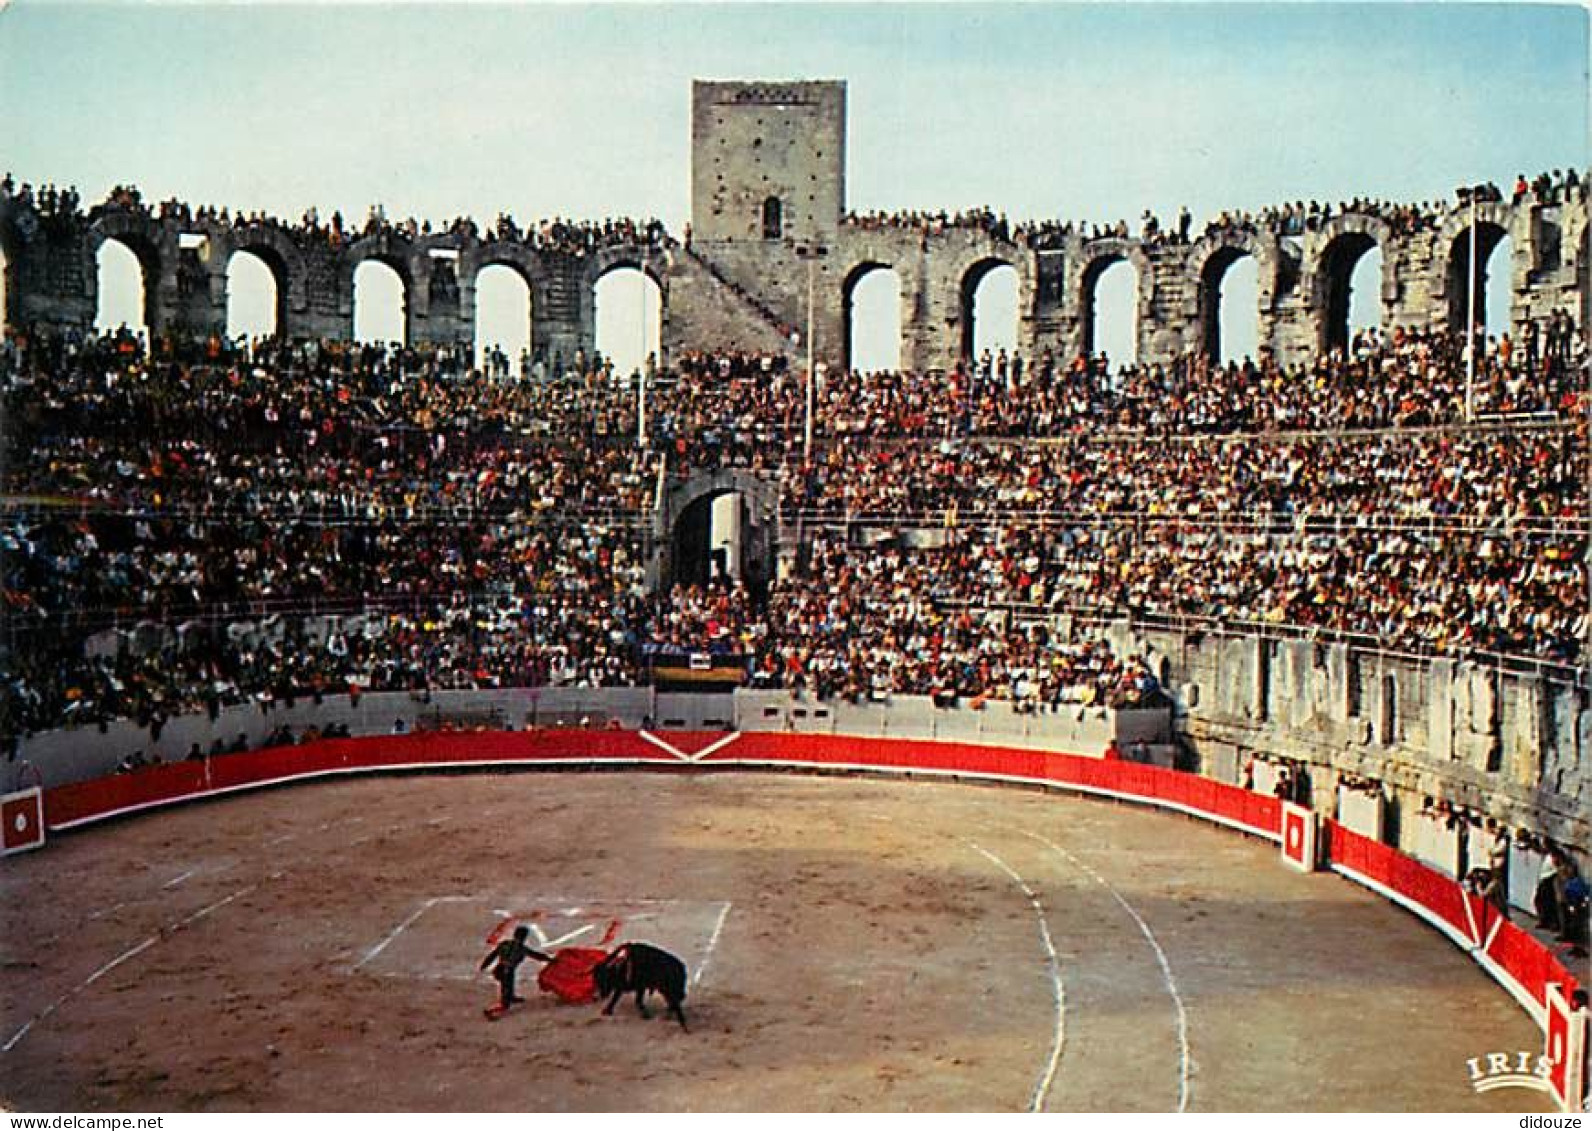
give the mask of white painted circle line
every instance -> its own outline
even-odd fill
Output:
[[[1048,926],[1045,909],[1038,895],[1013,868],[998,856],[972,841],[965,841],[969,846],[989,860],[1009,876],[1027,898],[1035,914],[1051,977],[1056,1017],[1053,1041],[1045,1066],[1031,1096],[1028,1111],[1042,1112],[1058,1070],[1065,1043],[1065,988],[1059,961]]]
[[[387,936],[371,947],[352,969],[357,971],[381,954],[383,950],[423,916],[435,904],[442,901],[441,898],[431,898],[422,903],[412,914],[398,924]]]
[[[1161,970],[1164,983],[1174,1004],[1179,1051],[1179,1087],[1177,1112],[1187,1112],[1190,1090],[1191,1059],[1186,1008],[1174,978],[1168,958],[1153,932],[1145,921],[1120,892],[1098,872],[1071,852],[1043,836],[1024,830],[1019,830],[1026,836],[1043,844],[1105,888],[1135,923],[1152,950]]]
[[[731,903],[725,902],[722,906],[702,958],[692,979],[692,986],[699,985],[712,958],[721,934],[728,914],[731,909]]]
[[[52,1014],[64,1004],[119,966],[151,947],[170,933],[183,929],[254,890],[257,885],[248,885],[190,915],[161,928],[157,934],[149,936],[98,968],[86,978],[47,1005],[30,1019],[0,1047],[0,1054],[9,1053],[36,1024]]]

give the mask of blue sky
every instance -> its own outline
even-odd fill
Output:
[[[118,182],[136,181],[147,193],[296,216],[310,205],[358,218],[377,200],[393,215],[447,217],[657,215],[677,228],[689,211],[689,85],[692,78],[843,78],[849,82],[848,199],[854,209],[990,205],[1014,215],[1133,220],[1147,206],[1168,219],[1185,203],[1199,216],[1301,197],[1437,199],[1459,183],[1588,162],[1588,14],[1576,5],[1385,4],[799,5],[89,5],[49,0],[15,0],[0,11],[0,165],[26,180],[76,184],[93,200]]]

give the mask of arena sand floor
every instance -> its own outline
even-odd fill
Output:
[[[302,785],[148,814],[66,836],[0,867],[4,906],[0,1102],[28,1110],[662,1109],[1547,1110],[1546,1096],[1518,1089],[1476,1095],[1465,1061],[1494,1050],[1541,1049],[1530,1019],[1460,951],[1407,913],[1332,875],[1301,876],[1280,865],[1273,845],[1173,815],[1060,794],[935,782],[765,774],[541,773],[374,778]],[[624,999],[613,1017],[536,992],[533,962],[521,984],[528,1002],[494,1023],[482,1015],[497,985],[476,971],[491,933],[515,918],[555,945],[593,944],[616,921],[619,938],[655,941],[689,964],[688,1032]]]

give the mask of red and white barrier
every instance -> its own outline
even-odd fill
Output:
[[[0,826],[4,829],[0,840],[0,855],[8,855],[41,847],[45,839],[45,824],[43,810],[43,792],[39,787],[35,787],[0,796]]]
[[[1547,948],[1478,898],[1467,894],[1456,880],[1336,821],[1321,822],[1311,810],[1200,776],[1148,765],[1034,750],[954,743],[757,732],[728,733],[559,730],[512,732],[432,733],[335,740],[176,764],[51,789],[44,794],[40,819],[38,789],[5,797],[5,803],[32,796],[33,824],[22,800],[17,834],[35,848],[44,834],[167,805],[295,781],[345,774],[474,767],[605,766],[708,768],[800,767],[1016,782],[1123,800],[1183,813],[1274,841],[1290,865],[1309,872],[1325,857],[1332,869],[1399,904],[1438,928],[1469,953],[1522,1004],[1549,1038],[1585,1059],[1586,1013],[1555,1014],[1552,1000],[1568,1001],[1578,983]],[[1566,1060],[1561,1094],[1575,1104],[1585,1081],[1584,1064]],[[13,851],[8,807],[6,852]]]
[[[1550,1066],[1549,1082],[1555,1098],[1566,1112],[1584,1111],[1586,1105],[1588,1061],[1587,1057],[1588,1009],[1573,1010],[1559,982],[1546,986],[1546,1016],[1545,1054]]]
[[[1317,858],[1317,816],[1312,810],[1290,802],[1283,802],[1281,809],[1281,853],[1283,860],[1291,866],[1302,872],[1313,872],[1316,868]]]

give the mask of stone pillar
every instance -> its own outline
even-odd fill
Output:
[[[1506,699],[1507,708],[1502,721],[1505,767],[1512,783],[1530,788],[1541,784],[1544,755],[1547,708],[1544,681],[1540,675],[1534,673],[1511,678]]]
[[[1454,723],[1455,710],[1454,691],[1454,660],[1444,658],[1435,660],[1431,663],[1427,676],[1428,715],[1427,719],[1428,753],[1436,761],[1446,761],[1455,757]]]
[[[1343,644],[1333,644],[1326,647],[1325,693],[1322,700],[1323,713],[1333,724],[1346,725],[1350,719],[1351,685],[1352,674],[1348,646]]]

